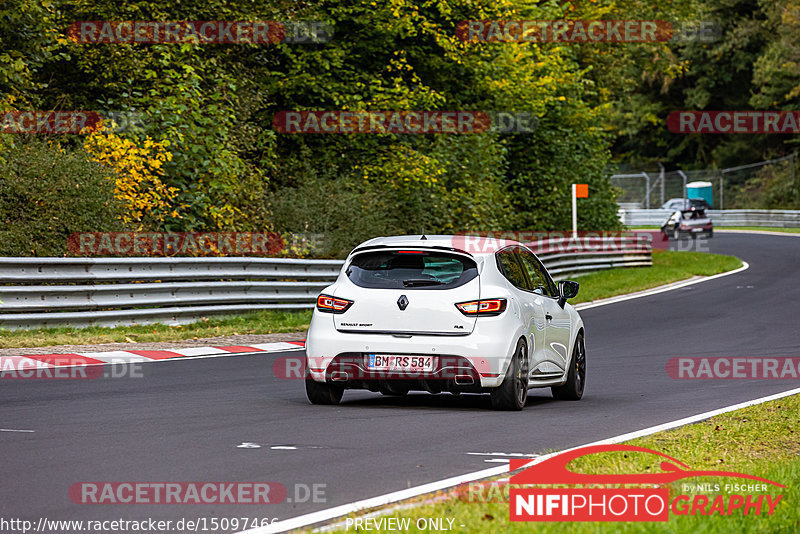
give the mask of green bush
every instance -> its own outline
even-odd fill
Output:
[[[795,210],[800,209],[800,180],[797,176],[800,172],[794,160],[789,160],[762,167],[742,184],[732,186],[733,192],[730,202],[726,199],[726,207],[741,209],[782,209]]]
[[[379,199],[375,192],[363,181],[350,176],[341,175],[337,167],[330,165],[316,165],[305,151],[302,156],[280,171],[292,175],[296,181],[294,187],[284,186],[271,194],[270,205],[274,219],[274,227],[279,232],[301,234],[321,234],[321,239],[314,248],[313,255],[320,257],[343,257],[357,244],[372,237],[394,234],[398,231],[378,208]]]
[[[315,255],[342,256],[363,240],[383,235],[416,235],[424,230],[426,234],[513,230],[510,205],[502,183],[503,157],[502,146],[495,138],[479,135],[422,137],[402,140],[385,140],[387,146],[374,146],[365,154],[350,149],[339,161],[318,161],[314,156],[320,150],[300,144],[296,154],[278,169],[274,183],[284,184],[272,195],[271,202],[275,228],[279,232],[323,234],[322,247],[315,250]]]
[[[0,155],[0,256],[63,256],[67,254],[67,237],[76,232],[124,231],[119,217],[122,208],[114,196],[114,184],[112,171],[92,161],[82,149],[65,149],[56,144],[34,138],[16,141],[5,148]]]

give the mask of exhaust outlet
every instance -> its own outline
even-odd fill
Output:
[[[349,377],[348,373],[344,372],[336,371],[331,374],[331,380],[335,382],[341,382],[346,381],[350,378]]]
[[[470,385],[474,384],[474,380],[472,376],[473,375],[457,375],[455,378],[455,384],[458,385]]]

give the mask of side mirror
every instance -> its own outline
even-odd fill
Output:
[[[577,296],[579,289],[579,284],[578,282],[566,280],[567,281],[558,281],[558,291],[559,295],[558,302],[559,306],[563,309],[567,300],[576,296]]]

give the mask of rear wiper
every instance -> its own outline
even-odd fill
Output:
[[[441,281],[433,279],[409,279],[403,281],[403,285],[406,287],[420,286],[429,285],[443,285],[446,283]]]

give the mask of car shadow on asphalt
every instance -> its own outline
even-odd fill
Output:
[[[469,394],[453,395],[448,393],[434,394],[413,392],[405,396],[386,396],[377,394],[368,398],[347,399],[347,391],[340,405],[344,406],[368,408],[378,408],[389,407],[423,409],[474,410],[478,409],[487,410],[492,410],[490,396],[486,394]],[[529,394],[525,407],[531,407],[556,402],[550,395],[543,396]]]

